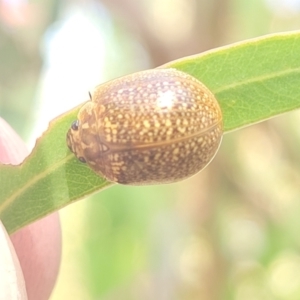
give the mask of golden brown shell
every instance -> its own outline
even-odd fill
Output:
[[[222,115],[220,107],[213,94],[200,82],[192,76],[174,69],[154,69],[125,76],[96,87],[91,96],[91,101],[87,102],[80,110],[77,121],[73,123],[67,134],[67,143],[72,152],[82,161],[87,163],[93,170],[110,181],[119,183],[136,185],[169,183],[184,179],[199,172],[209,163],[216,153],[222,138]]]

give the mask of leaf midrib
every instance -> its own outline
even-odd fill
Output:
[[[8,196],[7,200],[0,205],[0,214],[12,203],[13,203],[15,199],[28,189],[49,175],[49,173],[53,173],[63,165],[67,162],[73,158],[73,154],[71,153],[58,162],[53,165],[49,168],[47,168],[36,176],[32,177],[29,181],[26,182],[24,186],[23,186],[15,192],[9,197]],[[19,171],[22,172],[22,170]]]
[[[289,75],[290,74],[299,72],[300,74],[300,67],[298,68],[294,68],[292,69],[290,68],[284,71],[269,73],[267,74],[269,75],[263,75],[255,77],[251,78],[253,79],[249,79],[242,81],[238,81],[237,83],[233,83],[228,85],[226,85],[218,89],[218,88],[214,90],[214,94],[217,94],[222,93],[228,90],[237,88],[241,86],[259,82],[267,81],[267,80],[275,78],[279,78],[285,75]]]

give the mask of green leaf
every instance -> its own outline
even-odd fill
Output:
[[[225,132],[265,120],[269,118],[300,107],[300,31],[287,33],[270,35],[260,38],[254,39],[231,45],[186,58],[165,65],[162,67],[173,67],[188,73],[202,81],[214,94],[220,104],[223,114]]]
[[[300,107],[300,32],[293,32],[284,34],[270,35],[257,39],[251,40],[206,52],[199,55],[184,58],[167,64],[161,67],[170,67],[179,69],[194,76],[204,83],[215,95],[221,106],[224,118],[224,128],[225,132],[245,126]],[[21,166],[0,165],[0,180],[1,184],[0,205],[0,217],[9,232],[12,232],[72,202],[104,188],[112,184],[98,176],[85,165],[79,162],[68,149],[65,142],[67,129],[76,118],[78,107],[52,121],[48,129],[38,141],[33,151]]]
[[[34,221],[71,203],[108,186],[111,184],[95,174],[90,168],[78,161],[66,146],[66,133],[72,123],[76,118],[79,107],[57,118],[51,122],[47,131],[37,141],[35,148],[20,166],[4,165],[0,165],[0,180],[1,184],[0,203],[0,218],[8,231],[10,233]]]

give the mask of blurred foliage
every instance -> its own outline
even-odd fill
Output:
[[[226,299],[242,300],[255,299],[297,300],[300,296],[300,241],[298,232],[300,227],[299,156],[299,112],[293,112],[275,119],[226,135],[218,155],[211,165],[198,175],[181,183],[159,187],[130,187],[116,186],[88,199],[69,206],[61,211],[64,243],[61,273],[51,299],[167,299],[203,300]],[[101,33],[112,29],[112,35],[105,36],[105,45],[109,45],[106,58],[106,66],[94,65],[108,74],[98,81],[115,77],[127,72],[144,68],[148,65],[155,67],[171,60],[236,41],[276,31],[299,29],[300,23],[299,2],[262,0],[249,1],[241,0],[146,0],[142,1],[124,0],[103,0],[108,17],[112,22],[113,29],[103,26]],[[30,135],[30,128],[35,127],[34,118],[39,115],[37,91],[42,75],[42,69],[46,64],[40,50],[46,29],[64,19],[68,8],[76,6],[80,11],[92,10],[103,21],[103,16],[99,11],[100,1],[0,1],[0,48],[1,58],[0,81],[0,114],[25,138]],[[82,81],[88,75],[83,72]]]

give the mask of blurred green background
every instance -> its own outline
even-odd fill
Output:
[[[239,300],[300,299],[300,168],[299,151],[300,141],[299,113],[298,111],[226,135],[215,159],[203,172],[183,182],[164,186],[140,187],[114,186],[94,196],[71,205],[60,211],[63,235],[63,255],[60,274],[51,300],[71,299],[136,300],[144,299],[181,300],[203,300],[226,299]],[[35,140],[46,128],[50,120],[87,99],[89,90],[99,83],[131,72],[155,67],[175,59],[241,40],[266,34],[300,28],[300,1],[294,0],[117,0],[0,0],[0,115],[9,122],[32,149]]]

